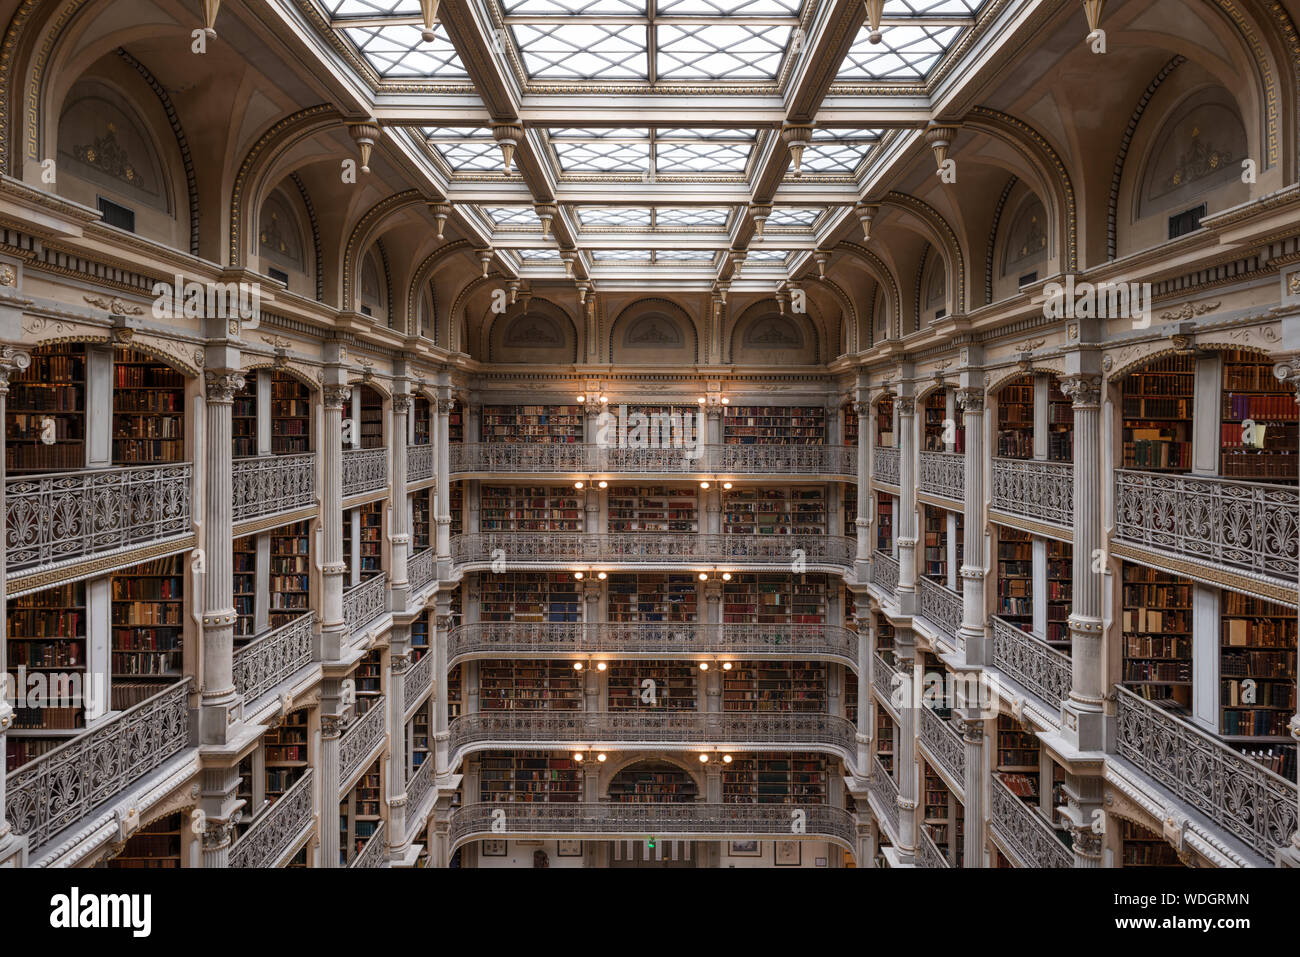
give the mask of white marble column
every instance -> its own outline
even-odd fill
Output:
[[[865,612],[857,617],[858,651],[858,665],[856,674],[857,688],[857,713],[849,716],[856,724],[856,769],[858,778],[869,779],[872,770],[870,753],[872,737],[871,712],[871,684],[873,664],[873,651],[872,616]],[[869,600],[863,594],[860,599],[865,603]]]
[[[322,695],[321,740],[319,778],[321,867],[338,869],[340,852],[339,833],[340,742],[344,727],[344,715],[332,709],[332,713],[324,711],[331,702],[338,709],[339,679],[326,679]],[[331,694],[327,693],[331,685],[333,689]]]
[[[900,492],[898,514],[896,518],[896,538],[899,567],[899,578],[896,594],[900,612],[913,615],[917,609],[917,563],[916,559],[917,533],[916,477],[917,443],[915,421],[915,397],[900,395],[896,400],[899,423],[899,483]]]
[[[965,815],[963,846],[965,868],[984,868],[985,827],[986,819],[985,798],[986,770],[985,724],[983,720],[970,716],[957,722],[965,747],[964,811]]]
[[[916,759],[915,670],[916,663],[914,637],[909,627],[898,625],[895,634],[895,663],[903,677],[900,691],[898,733],[894,757],[898,784],[898,852],[900,860],[907,866],[914,866],[917,842],[918,768]]]
[[[445,780],[451,772],[449,761],[449,726],[448,641],[453,622],[450,613],[450,592],[440,590],[435,599],[435,612],[433,620],[433,632],[430,643],[430,653],[434,655],[434,713],[432,729],[435,747],[435,778],[440,781]]]
[[[405,679],[411,665],[409,641],[410,625],[394,625],[390,639],[389,669],[387,689],[389,734],[386,790],[389,813],[387,829],[388,858],[393,861],[400,861],[405,857],[409,843],[406,838],[407,824],[406,818],[407,802],[406,788],[408,767],[405,710]]]
[[[454,408],[455,402],[446,388],[439,390],[437,401],[437,417],[435,465],[437,478],[436,551],[439,578],[446,580],[450,575],[451,556],[450,535],[451,522],[449,489],[450,455],[449,445],[450,429],[450,415]]]
[[[985,464],[984,389],[967,387],[957,390],[956,399],[963,412],[966,444],[964,459],[964,501],[963,524],[965,539],[960,575],[962,584],[963,612],[959,635],[966,648],[967,664],[983,665],[991,663],[986,656],[986,601],[984,555]]]
[[[395,393],[391,399],[393,417],[391,449],[392,457],[392,469],[390,490],[391,524],[390,538],[391,552],[390,586],[393,592],[393,608],[398,609],[405,608],[408,585],[408,562],[411,538],[409,498],[407,492],[407,442],[411,396],[404,393]]]
[[[1294,358],[1275,364],[1274,374],[1280,381],[1294,389],[1296,393],[1296,402],[1300,405],[1300,358]],[[1291,846],[1279,849],[1277,856],[1277,865],[1292,868],[1300,868],[1300,827],[1292,837]],[[1290,718],[1289,733],[1300,751],[1300,712]],[[1300,805],[1297,809],[1297,820],[1300,821]],[[1298,801],[1300,803],[1300,785],[1297,789]],[[1300,704],[1300,689],[1296,699]]]
[[[323,529],[323,545],[320,563],[322,571],[322,621],[323,655],[326,660],[338,659],[346,638],[346,624],[343,614],[343,596],[346,568],[343,555],[342,466],[342,414],[352,391],[346,384],[325,385],[323,396],[321,522]]]
[[[870,580],[871,560],[873,550],[871,537],[872,523],[871,458],[870,454],[873,442],[872,417],[872,407],[868,401],[862,400],[851,403],[853,410],[858,417],[858,445],[856,450],[857,466],[857,483],[855,528],[857,541],[855,569],[857,582],[866,582]]]

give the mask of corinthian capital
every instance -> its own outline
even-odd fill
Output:
[[[7,394],[11,375],[26,370],[30,365],[30,355],[9,345],[4,345],[0,350],[0,395]]]
[[[394,394],[392,398],[392,409],[395,414],[407,414],[411,406],[411,396],[407,394]]]
[[[351,394],[351,387],[347,385],[330,385],[323,388],[323,401],[325,409],[340,409],[349,401]]]
[[[906,416],[915,414],[915,397],[904,397],[900,396],[895,399],[897,409],[899,414]]]
[[[985,394],[982,388],[967,387],[956,390],[956,400],[958,404],[965,412],[975,413],[984,411]]]
[[[439,398],[437,401],[437,410],[439,415],[449,415],[455,408],[457,399],[450,397],[445,398]]]
[[[1101,391],[1101,380],[1099,376],[1079,374],[1063,377],[1060,381],[1060,388],[1063,394],[1072,399],[1074,408],[1095,408],[1100,405]]]
[[[234,370],[210,370],[205,372],[206,393],[208,402],[221,403],[231,403],[235,393],[243,389],[245,384],[245,379],[241,372]]]
[[[1285,385],[1290,387],[1296,392],[1296,401],[1300,405],[1300,356],[1275,363],[1273,370],[1275,377]]]

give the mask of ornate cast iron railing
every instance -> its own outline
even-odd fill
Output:
[[[873,477],[876,482],[898,487],[900,483],[900,449],[893,447],[886,447],[876,446],[873,450],[872,462],[873,466]]]
[[[315,613],[310,611],[236,650],[233,657],[233,671],[236,690],[250,703],[313,661]]]
[[[414,840],[427,822],[428,809],[424,808],[423,804],[433,789],[434,777],[433,773],[435,762],[432,755],[426,755],[426,757],[415,771],[406,785],[407,830],[408,840]]]
[[[287,853],[313,824],[314,788],[313,770],[309,767],[299,779],[282,795],[230,846],[228,866],[232,868],[267,868],[277,866]]]
[[[954,641],[957,641],[963,615],[963,601],[960,595],[930,578],[921,577],[918,582],[921,613],[929,622],[939,628]]]
[[[453,560],[459,564],[490,563],[501,559],[508,565],[594,563],[663,565],[692,560],[727,565],[757,564],[766,566],[847,569],[853,564],[857,543],[847,537],[828,535],[718,535],[639,533],[607,534],[573,532],[540,534],[530,533],[484,533],[455,536],[452,545]]]
[[[930,753],[958,785],[964,789],[966,760],[965,747],[961,737],[949,721],[941,717],[928,707],[917,708],[919,715],[919,737]]]
[[[17,477],[6,480],[6,540],[8,573],[85,558],[140,543],[158,544],[191,533],[192,468],[189,462],[163,465],[102,469]]]
[[[188,699],[191,679],[187,678],[63,744],[7,775],[6,815],[15,832],[27,836],[30,849],[38,848],[69,825],[76,823],[106,801],[112,799],[191,744]]]
[[[316,497],[316,453],[291,455],[272,455],[234,459],[232,467],[233,501],[233,519],[237,522],[314,505]]]
[[[956,501],[964,501],[965,457],[962,453],[933,451],[920,451],[919,456],[919,486],[922,491]]]
[[[992,464],[992,507],[1001,512],[1046,522],[1067,528],[1073,528],[1073,464],[994,458]]]
[[[869,793],[875,797],[880,810],[887,818],[895,836],[898,831],[898,787],[891,774],[885,770],[878,756],[873,756],[872,770],[869,785]]]
[[[411,557],[408,563],[408,583],[411,593],[417,592],[431,582],[435,575],[436,567],[435,563],[436,555],[436,549],[432,547],[425,549]]]
[[[419,661],[407,671],[403,684],[404,692],[403,713],[408,714],[428,694],[433,682],[433,670],[434,656],[431,651],[426,651]]]
[[[407,445],[407,482],[414,483],[434,478],[434,448],[431,444]]]
[[[874,654],[873,685],[886,702],[890,703],[895,709],[900,696],[900,691],[894,680],[897,670],[896,666],[886,661],[878,652]]]
[[[1115,540],[1278,579],[1294,588],[1300,565],[1300,492],[1297,488],[1242,481],[1120,470],[1115,471]]]
[[[718,445],[675,448],[641,448],[593,444],[468,443],[449,447],[452,473],[500,473],[551,474],[599,473],[678,474],[776,475],[855,475],[857,454],[855,448],[840,446],[790,445]]]
[[[994,774],[991,789],[990,818],[994,829],[1001,840],[1020,860],[1024,866],[1035,868],[1072,868],[1074,861],[1072,851],[1060,839],[1057,833],[1044,818],[1008,789],[999,776]]]
[[[1072,679],[1072,668],[1070,658],[1028,633],[998,617],[993,620],[993,660],[996,667],[1036,696],[1054,713],[1068,696]]]
[[[362,630],[387,612],[387,573],[380,573],[344,592],[343,599],[344,619],[351,635]]]
[[[355,869],[366,869],[381,868],[385,861],[385,853],[387,846],[385,835],[385,826],[386,822],[380,821],[361,851],[354,859],[349,867]]]
[[[588,472],[592,470],[588,446],[576,443],[452,443],[449,448],[451,473],[556,473],[560,474]]]
[[[387,459],[388,451],[386,447],[367,449],[344,449],[342,455],[342,494],[348,496],[385,488],[388,483]]]
[[[934,869],[943,869],[952,867],[948,858],[938,850],[925,827],[919,827],[917,833],[916,852],[917,866],[921,868]]]
[[[857,451],[854,447],[836,446],[771,445],[735,445],[708,446],[709,471],[721,474],[736,475],[754,474],[765,475],[817,475],[828,474],[852,476],[857,473]]]
[[[898,560],[882,551],[877,550],[872,554],[872,582],[889,595],[893,596],[898,586],[899,574]]]
[[[339,770],[340,795],[346,794],[352,778],[360,772],[366,759],[383,741],[386,733],[386,699],[379,699],[368,711],[351,725],[343,735],[339,744]]]
[[[1277,847],[1287,846],[1297,828],[1297,785],[1233,750],[1199,728],[1116,685],[1117,751],[1141,770],[1270,861]]]

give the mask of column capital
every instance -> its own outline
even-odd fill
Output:
[[[1071,825],[1070,830],[1074,850],[1077,855],[1091,859],[1100,860],[1102,854],[1103,840],[1102,836],[1094,831],[1090,823]]]
[[[1297,357],[1276,362],[1273,368],[1274,376],[1283,384],[1292,388],[1296,394],[1296,402],[1300,405],[1300,357]]]
[[[337,739],[341,737],[343,731],[345,716],[340,714],[334,715],[325,714],[321,716],[321,729],[322,737],[326,739]]]
[[[26,370],[30,365],[30,354],[26,352],[9,345],[0,346],[0,395],[8,394],[11,375]]]
[[[453,396],[449,397],[439,397],[437,400],[437,410],[439,415],[448,415],[454,410],[458,400]]]
[[[390,660],[390,670],[393,675],[403,675],[410,670],[411,664],[411,657],[409,652],[406,653],[393,655]]]
[[[1073,408],[1078,409],[1095,409],[1100,407],[1101,393],[1101,378],[1095,375],[1081,374],[1063,376],[1060,380],[1060,388],[1062,393],[1073,400]]]
[[[397,393],[392,396],[392,409],[395,414],[406,414],[410,411],[412,397],[408,394],[402,393]]]
[[[238,370],[229,369],[205,370],[206,399],[210,403],[221,403],[228,404],[232,403],[234,394],[244,388],[245,384],[243,373]]]
[[[910,416],[915,414],[915,397],[909,396],[897,396],[894,400],[899,414],[903,416]]]
[[[985,734],[984,722],[980,720],[968,719],[960,719],[957,723],[957,727],[965,743],[972,745],[982,745]]]
[[[984,411],[985,401],[985,394],[984,389],[975,387],[964,387],[956,390],[955,394],[958,405],[967,413],[979,413]]]
[[[326,385],[322,391],[324,407],[328,409],[341,409],[349,401],[351,394],[351,385]]]

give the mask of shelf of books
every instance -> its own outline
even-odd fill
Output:
[[[463,534],[464,516],[464,483],[459,481],[449,483],[448,490],[450,523],[449,528],[450,535],[455,536]]]
[[[1294,778],[1296,752],[1288,733],[1288,722],[1296,710],[1297,648],[1297,620],[1294,610],[1255,598],[1224,590],[1221,609],[1220,730],[1224,739],[1283,776]]]
[[[753,534],[762,535],[785,534],[825,534],[827,527],[826,505],[824,487],[747,487],[728,490],[723,493],[723,534]]]
[[[1184,866],[1177,856],[1177,852],[1161,835],[1134,822],[1119,818],[1122,867],[1180,867]]]
[[[256,536],[247,536],[233,540],[232,548],[233,574],[233,595],[236,617],[234,637],[237,644],[242,644],[255,636],[256,570]]]
[[[258,455],[257,377],[255,372],[246,375],[244,388],[234,395],[232,405],[232,423],[233,457],[238,458]]]
[[[427,609],[411,623],[410,639],[411,657],[412,665],[418,663],[431,648],[430,642],[432,634],[431,620],[433,614],[432,610]]]
[[[382,550],[383,546],[382,517],[383,501],[375,501],[355,508],[360,515],[358,556],[359,562],[360,579],[363,581],[382,571]],[[343,553],[344,561],[350,573],[353,553],[352,541],[353,528],[349,510],[345,510],[343,522]]]
[[[181,813],[177,812],[163,817],[142,827],[126,841],[121,853],[104,861],[97,866],[107,869],[181,869],[181,828],[185,821]]]
[[[1053,375],[1049,380],[1048,401],[1048,460],[1053,462],[1068,463],[1073,462],[1073,430],[1074,416],[1072,400],[1061,391],[1059,380]]]
[[[698,501],[696,489],[691,486],[622,486],[609,489],[609,529],[610,533],[633,532],[698,532]]]
[[[895,645],[895,626],[882,614],[877,616],[876,633],[876,649],[886,661],[893,663],[893,652]]]
[[[924,520],[924,558],[924,576],[946,581],[948,560],[947,547],[947,511],[931,506],[923,506]]]
[[[309,453],[313,444],[311,391],[308,386],[282,370],[275,370],[271,377],[271,451],[278,455]]]
[[[894,507],[895,497],[887,493],[876,492],[877,518],[877,549],[887,553],[892,552]]]
[[[490,660],[479,664],[480,706],[483,711],[524,710],[577,711],[583,708],[583,674],[574,669],[572,662],[559,660]]]
[[[506,575],[481,575],[479,582],[480,620],[486,622],[576,622],[581,620],[580,585],[569,572],[543,572],[529,573],[519,572]]]
[[[422,707],[412,716],[409,729],[410,753],[410,766],[412,770],[418,769],[431,754],[429,712],[427,708]]]
[[[431,503],[434,489],[427,489],[416,493],[412,497],[412,519],[411,546],[412,554],[417,554],[434,545]]]
[[[827,576],[820,574],[791,575],[786,573],[739,573],[733,575],[732,580],[723,584],[723,622],[727,624],[822,624],[826,623],[828,588]]]
[[[841,672],[842,680],[844,707],[843,712],[845,718],[856,726],[858,722],[858,683],[856,674],[847,668]]]
[[[1068,622],[1072,604],[1072,545],[1052,540],[1047,540],[1047,609],[1046,640],[1049,644],[1068,655],[1071,647],[1071,643]]]
[[[453,720],[461,715],[462,711],[464,678],[461,665],[457,664],[448,671],[446,693],[448,721]]]
[[[449,442],[464,443],[464,421],[463,412],[460,404],[458,401],[449,412],[447,421]]]
[[[142,678],[179,678],[183,675],[184,589],[185,562],[182,555],[172,555],[135,566],[111,575],[111,603],[112,674],[114,683]]]
[[[487,443],[572,444],[583,442],[583,408],[577,405],[532,405],[518,406],[493,405],[482,407],[480,414],[480,441]]]
[[[1123,682],[1135,693],[1174,712],[1189,713],[1191,705],[1192,673],[1192,615],[1193,587],[1191,582],[1168,573],[1126,563],[1123,567],[1122,603],[1123,609]]]
[[[271,533],[270,568],[270,627],[274,629],[282,626],[310,609],[309,521],[301,521],[274,529]]]
[[[923,825],[939,851],[947,858],[953,867],[963,867],[964,807],[951,791],[943,780],[924,759],[918,758],[922,770],[924,802],[923,807]]]
[[[723,441],[728,444],[790,445],[823,445],[826,440],[826,413],[823,407],[730,406],[726,407],[723,421]]]
[[[698,790],[693,778],[682,768],[666,762],[645,761],[624,769],[613,776],[608,788],[609,800],[616,803],[687,803],[697,800]]]
[[[690,574],[656,573],[610,574],[608,581],[607,621],[626,623],[688,623],[698,621],[698,591],[696,579]]]
[[[857,509],[857,489],[856,485],[846,483],[843,487],[842,512],[844,524],[843,533],[846,537],[855,538],[857,533],[856,529]]]
[[[876,719],[875,753],[887,773],[894,775],[895,724],[883,705],[875,703]]]
[[[772,752],[768,753],[734,754],[731,763],[723,765],[722,778],[723,803],[730,804],[825,804],[827,800],[827,783],[830,775],[825,757],[816,753],[793,752]]]
[[[1027,803],[1037,807],[1040,799],[1039,785],[1040,769],[1040,745],[1036,734],[1023,729],[1017,721],[1008,715],[1000,714],[997,720],[995,773],[1008,789]]]
[[[340,864],[345,866],[361,853],[378,828],[381,821],[381,800],[382,790],[380,766],[381,759],[377,759],[340,803]]]
[[[410,413],[412,424],[413,445],[430,445],[432,440],[431,419],[431,404],[427,398],[416,393],[412,398]]]
[[[880,447],[891,448],[896,446],[894,428],[894,400],[892,396],[882,397],[876,404],[875,411],[875,444]]]
[[[366,449],[384,448],[383,398],[377,391],[365,385],[356,386],[359,399],[359,410],[360,448]]]
[[[690,662],[654,661],[616,662],[608,664],[608,698],[610,711],[658,710],[669,711],[697,711],[699,668]],[[644,684],[647,680],[653,682],[649,687]]]
[[[137,465],[184,461],[184,378],[182,374],[140,352],[121,348],[115,355],[113,401],[112,452],[114,465]]]
[[[1122,400],[1123,420],[1122,468],[1151,471],[1184,472],[1191,468],[1191,429],[1194,404],[1195,359],[1177,355],[1159,359],[1123,380]]]
[[[265,752],[266,798],[273,803],[303,776],[309,762],[309,734],[308,713],[307,709],[298,709],[289,713],[278,727],[267,732],[263,739]]]
[[[584,497],[571,486],[531,487],[483,485],[480,491],[480,529],[484,532],[513,532],[526,531],[549,532],[583,530]]]
[[[785,712],[824,713],[826,709],[827,670],[824,662],[806,661],[754,661],[733,663],[733,668],[723,673],[723,712]]]
[[[1272,359],[1237,351],[1224,353],[1221,437],[1221,474],[1227,477],[1289,483],[1297,482],[1297,453],[1300,449],[1300,410],[1293,391],[1286,389],[1273,373]]]
[[[579,803],[582,796],[581,765],[563,752],[533,751],[501,752],[497,751],[484,751],[479,758],[480,801],[487,804],[526,802]]]
[[[12,375],[5,416],[6,438],[5,459],[7,474],[76,470],[85,468],[86,354],[84,345],[73,343],[32,348],[30,367]],[[44,440],[47,435],[54,439],[51,445]]]
[[[851,404],[846,404],[842,409],[842,444],[847,447],[857,447],[859,443],[860,417]]]
[[[1032,537],[1029,533],[1004,526],[997,526],[998,538],[997,552],[998,566],[997,595],[999,616],[1027,632],[1031,632],[1033,628],[1033,582]]]
[[[360,717],[383,698],[383,680],[382,651],[377,648],[366,653],[351,672],[350,677],[354,682],[355,694],[355,716]]]
[[[1032,374],[1018,377],[1000,389],[997,394],[998,414],[997,437],[997,457],[1011,459],[1032,459],[1034,452],[1034,378]]]
[[[925,399],[923,407],[923,419],[922,448],[927,451],[949,451],[944,439],[950,435],[954,443],[951,452],[964,453],[964,428],[955,418],[951,419],[953,425],[951,431],[947,424],[950,420],[947,411],[947,393],[945,389],[940,389],[930,393]]]
[[[61,741],[40,739],[30,732],[52,732],[51,737],[70,736],[84,727],[84,702],[71,679],[75,677],[85,680],[86,658],[86,603],[84,583],[73,583],[8,600],[7,625],[7,666],[14,675],[21,667],[28,677],[45,676],[52,700],[45,702],[22,702],[28,706],[15,708],[8,743],[7,766],[11,769],[27,762],[57,746]]]

